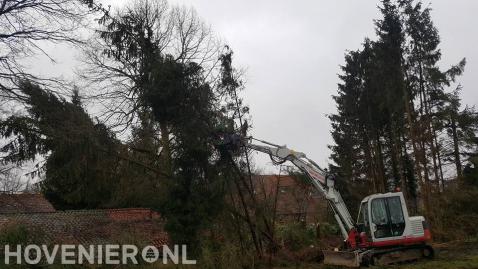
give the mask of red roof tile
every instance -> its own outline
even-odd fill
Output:
[[[40,194],[20,193],[22,194],[10,194],[0,193],[0,214],[13,213],[26,213],[55,212],[54,207]]]

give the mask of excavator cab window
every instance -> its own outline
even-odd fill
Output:
[[[392,236],[401,236],[403,233],[405,229],[405,221],[401,204],[400,197],[396,196],[395,197],[391,197],[387,198],[389,213],[390,211],[390,221],[392,232]]]
[[[382,238],[398,236],[402,235],[404,231],[405,227],[405,222],[403,212],[401,205],[400,197],[395,196],[393,197],[381,198],[373,199],[371,204],[372,222],[375,228],[374,233],[375,238]]]
[[[369,227],[368,208],[368,204],[367,202],[363,202],[360,207],[359,209],[359,213],[357,221],[357,224],[358,232],[366,232],[368,235],[369,231]]]
[[[374,234],[375,238],[379,238],[390,237],[391,235],[391,231],[388,219],[386,200],[383,198],[378,198],[380,199],[376,199],[372,200],[371,208],[372,218],[372,223],[373,223],[375,227]]]

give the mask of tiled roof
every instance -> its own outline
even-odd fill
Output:
[[[155,245],[159,247],[169,242],[167,233],[163,229],[163,221],[158,213],[149,209],[141,208],[123,209],[85,210],[62,211],[41,213],[0,214],[0,231],[12,226],[13,225],[24,225],[27,229],[39,234],[38,236],[48,243],[61,244],[82,244],[86,245],[111,244],[122,244]]]
[[[54,207],[40,194],[23,193],[19,194],[10,194],[0,193],[0,214],[11,213],[26,213],[55,212]]]

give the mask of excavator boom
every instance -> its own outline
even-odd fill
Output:
[[[311,183],[319,193],[321,193],[327,200],[334,214],[334,216],[340,228],[344,240],[348,239],[349,232],[354,226],[353,220],[339,192],[335,188],[335,181],[334,177],[323,169],[312,160],[308,158],[304,153],[295,151],[284,145],[284,146],[277,145],[266,141],[250,137],[243,140],[243,146],[261,152],[268,154],[272,158],[277,158],[283,161],[289,161],[292,163],[307,176]],[[254,141],[261,143],[261,144],[251,142]]]

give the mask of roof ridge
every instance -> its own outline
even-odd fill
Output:
[[[104,208],[86,209],[81,209],[63,210],[56,211],[58,212],[62,211],[65,212],[69,212],[88,211],[122,211],[141,210],[145,210],[156,211],[150,208],[146,208],[134,207],[132,208]]]
[[[0,191],[0,195],[16,196],[25,195],[25,196],[28,195],[34,196],[33,195],[39,196],[43,196],[43,194],[41,193],[36,193],[22,192],[16,193],[6,192]]]
[[[111,209],[83,209],[63,210],[58,210],[50,212],[39,211],[23,212],[12,212],[0,213],[0,215],[18,215],[39,214],[46,214],[65,213],[70,213],[89,212],[93,213],[95,212],[99,212],[124,211],[128,211],[139,210],[156,212],[158,212],[150,208],[113,208]]]

